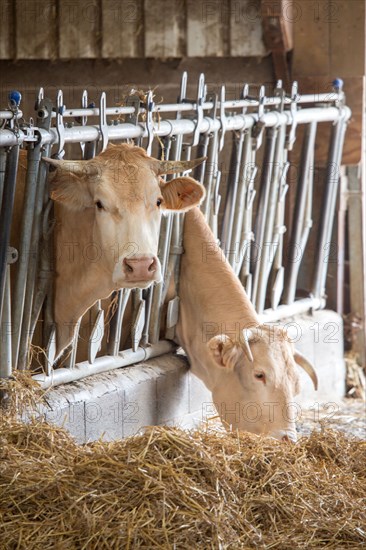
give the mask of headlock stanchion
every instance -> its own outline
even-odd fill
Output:
[[[218,94],[206,88],[204,74],[199,77],[196,100],[186,99],[187,74],[183,73],[178,102],[174,104],[154,104],[152,91],[143,96],[131,95],[123,106],[107,106],[107,96],[103,91],[98,103],[90,102],[85,89],[79,106],[71,108],[64,105],[62,90],[58,92],[55,103],[46,98],[42,87],[37,95],[35,124],[25,122],[20,107],[20,92],[10,92],[8,109],[0,110],[0,339],[0,377],[8,377],[14,369],[25,369],[30,363],[30,349],[36,344],[42,348],[43,373],[34,376],[45,387],[70,381],[156,356],[174,349],[174,335],[179,312],[179,268],[183,245],[184,214],[168,214],[162,218],[158,254],[162,269],[162,281],[147,289],[122,289],[113,293],[109,311],[104,311],[100,299],[87,313],[91,322],[90,333],[82,338],[87,344],[86,356],[77,364],[78,341],[76,337],[62,365],[54,365],[56,348],[53,309],[54,254],[53,249],[53,203],[49,196],[46,165],[41,162],[42,156],[63,159],[68,144],[79,144],[85,161],[108,147],[108,143],[128,141],[142,146],[153,156],[166,160],[187,160],[204,156],[208,159],[194,170],[193,176],[205,185],[206,195],[201,208],[227,258],[264,321],[271,321],[325,306],[325,288],[331,236],[334,218],[345,130],[351,114],[340,86],[332,93],[299,95],[296,82],[287,96],[280,80],[270,96],[262,85],[257,94],[252,94],[248,84],[244,83],[239,100],[225,100],[225,85]],[[318,125],[322,121],[332,126],[319,222],[314,270],[307,298],[296,299],[296,292],[301,264],[298,253],[304,258],[313,221],[313,195],[315,152]],[[16,189],[20,147],[27,150],[27,164],[24,192]],[[289,185],[295,186],[293,218],[291,228],[285,214]],[[23,208],[20,221],[13,218],[13,204],[17,191],[23,193]],[[299,158],[297,182],[290,182],[288,175],[294,158]],[[168,288],[174,280],[175,296],[166,304]],[[284,234],[287,229],[289,245],[285,255]],[[10,236],[15,229],[17,234],[16,250]],[[130,325],[124,327],[124,318],[128,308]],[[301,151],[301,155],[288,154],[294,148]],[[41,325],[41,335],[35,328]]]

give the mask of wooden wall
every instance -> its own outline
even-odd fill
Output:
[[[210,56],[262,56],[267,52],[263,43],[259,0],[0,0],[0,59],[104,59],[150,57],[160,58]]]
[[[298,7],[298,13],[294,20],[294,34],[293,77],[299,81],[299,88],[302,93],[315,93],[331,89],[331,83],[337,77],[343,78],[347,104],[352,108],[352,118],[347,131],[343,160],[343,164],[358,164],[362,158],[362,148],[363,120],[365,109],[366,28],[365,21],[366,15],[365,0],[297,0],[294,5]],[[317,155],[322,159],[326,159],[325,147],[328,141],[325,135]]]

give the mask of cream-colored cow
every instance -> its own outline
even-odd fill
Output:
[[[218,246],[212,233],[199,209],[195,208],[186,214],[183,239],[184,253],[182,257],[179,288],[180,312],[177,328],[177,340],[187,353],[193,373],[201,379],[212,393],[213,400],[224,425],[258,434],[263,433],[281,439],[296,439],[295,419],[297,408],[293,401],[299,390],[299,384],[296,363],[305,369],[317,387],[317,378],[313,368],[304,357],[295,351],[286,334],[281,328],[262,325],[240,282]]]
[[[190,177],[179,177],[165,183],[159,175],[180,172],[191,168],[204,160],[188,161],[159,161],[148,156],[142,148],[123,144],[109,148],[94,159],[85,161],[72,161],[43,159],[56,169],[51,182],[51,196],[55,203],[55,233],[56,271],[55,284],[55,310],[57,357],[69,344],[73,338],[78,320],[98,299],[107,298],[115,289],[136,287],[144,288],[161,279],[161,268],[157,253],[161,215],[163,210],[185,211],[200,203],[204,195],[204,187]],[[19,180],[25,179],[26,159],[24,153],[20,159]]]

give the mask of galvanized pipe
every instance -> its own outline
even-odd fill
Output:
[[[23,370],[27,368],[28,342],[32,341],[36,323],[36,319],[32,319],[32,310],[37,288],[37,271],[39,271],[39,248],[41,233],[42,215],[46,182],[47,174],[47,168],[44,164],[40,166],[41,152],[40,147],[36,146],[34,153],[35,167],[37,170],[37,178],[34,182],[36,189],[35,199],[33,205],[33,216],[31,234],[31,239],[29,243],[28,256],[28,268],[26,274],[26,281],[25,285],[26,293],[24,303],[24,311],[22,319],[22,324],[18,358],[18,369]]]
[[[25,187],[25,199],[20,232],[19,253],[15,282],[15,286],[12,304],[12,317],[15,330],[13,335],[12,352],[14,365],[18,366],[19,349],[21,337],[24,307],[26,292],[28,268],[30,264],[31,251],[31,247],[37,244],[32,241],[32,231],[37,189],[38,173],[41,155],[41,146],[39,145],[28,151],[26,180]],[[32,263],[36,263],[36,258],[32,255]],[[28,288],[28,291],[33,293],[33,289]]]
[[[252,267],[254,274],[253,278],[252,301],[258,308],[258,303],[257,294],[259,289],[261,273],[261,263],[260,258],[263,253],[266,222],[268,214],[268,210],[275,153],[278,128],[269,128],[266,133],[265,141],[265,145],[260,186],[260,193],[259,202],[254,232],[255,236],[254,244],[256,249],[256,255],[252,260]]]
[[[2,315],[0,319],[0,378],[8,378],[12,372],[12,361],[11,338],[12,333],[11,314],[10,276],[10,265],[7,266],[6,282]]]
[[[267,127],[273,127],[283,124],[291,124],[294,118],[296,124],[309,123],[313,121],[322,122],[336,121],[341,117],[346,121],[351,117],[351,110],[345,106],[340,108],[335,107],[319,108],[315,107],[307,109],[299,110],[293,116],[289,111],[280,112],[271,111],[261,116],[261,121]],[[176,119],[174,120],[164,120],[154,124],[153,134],[160,137],[181,134],[192,134],[196,128],[195,120]],[[133,138],[147,137],[147,131],[143,124],[135,125],[129,123],[107,126],[108,140],[135,139]],[[76,143],[90,141],[98,141],[101,137],[99,126],[80,126],[65,129],[64,133],[65,143]],[[258,120],[258,113],[232,115],[226,117],[226,131],[237,130],[244,130],[252,127]],[[18,138],[11,130],[0,130],[0,147],[15,145],[22,142],[25,138],[24,133],[20,131]],[[203,117],[198,129],[200,133],[217,131],[221,128],[220,120],[217,118]],[[42,143],[58,144],[58,138],[56,128],[51,128],[49,132],[42,132]]]
[[[300,96],[296,99],[296,103],[300,104],[313,103],[322,103],[327,104],[338,103],[344,98],[344,94],[332,93],[322,93],[320,94],[305,94]],[[165,104],[155,104],[152,111],[161,113],[172,112],[187,112],[196,110],[198,105],[194,102],[183,102],[185,103]],[[85,108],[65,109],[62,116],[66,118],[75,117],[75,118],[92,116],[99,117],[100,111],[98,107],[90,108]],[[238,109],[259,107],[259,102],[257,99],[241,99],[237,100],[226,100],[224,103],[224,109]],[[105,110],[108,116],[116,115],[135,114],[135,107],[125,106],[119,107],[110,107]],[[291,104],[293,98],[284,97],[284,99],[277,97],[266,97],[263,102],[264,106],[273,107],[280,106],[282,102],[286,105]],[[0,111],[0,119],[13,119],[11,111]],[[214,104],[212,101],[203,101],[202,106],[203,110],[211,110]],[[138,111],[145,114],[146,109],[142,107]],[[56,118],[56,113],[52,112],[52,117]],[[16,117],[21,119],[21,116]]]
[[[123,367],[127,367],[138,362],[144,362],[152,358],[175,351],[177,347],[173,342],[167,341],[160,341],[155,344],[145,348],[140,347],[134,352],[130,349],[119,353],[118,356],[113,357],[108,355],[102,357],[96,358],[93,365],[86,361],[77,364],[74,369],[62,368],[54,370],[49,376],[41,374],[34,375],[33,379],[38,382],[43,389],[45,389],[72,382],[97,374]]]
[[[1,148],[0,151],[0,212],[1,210],[2,199],[3,193],[5,176],[6,164],[7,155],[6,150],[5,148]]]
[[[337,195],[340,175],[339,170],[342,154],[344,138],[346,129],[346,119],[340,119],[335,126],[333,126],[329,150],[325,181],[326,185],[323,201],[323,207],[318,234],[317,248],[315,258],[312,293],[317,298],[322,298],[325,293],[327,270],[329,259],[329,255]]]
[[[231,264],[233,255],[235,256],[235,250],[231,250],[233,245],[232,240],[233,227],[235,207],[236,207],[240,174],[241,162],[245,132],[240,132],[239,138],[233,133],[233,139],[231,156],[229,177],[227,183],[228,188],[227,191],[225,208],[221,238],[221,243]]]
[[[306,127],[301,156],[299,178],[298,180],[292,231],[288,251],[288,257],[286,275],[285,290],[283,300],[283,304],[290,304],[294,302],[296,293],[296,284],[301,263],[298,258],[299,246],[302,255],[303,250],[302,248],[305,244],[310,227],[304,228],[304,222],[309,192],[312,186],[313,172],[313,166],[311,166],[314,156],[314,151],[317,128],[317,123],[313,122]]]
[[[24,116],[23,115],[22,111],[18,110],[16,112],[9,110],[0,110],[0,120],[7,120],[20,119]]]
[[[258,313],[262,313],[265,306],[266,293],[270,272],[275,256],[275,252],[278,242],[275,233],[275,218],[277,207],[277,203],[281,182],[281,173],[283,166],[283,158],[285,147],[285,140],[286,136],[285,127],[281,126],[278,130],[270,184],[269,185],[268,200],[264,223],[264,230],[262,246],[259,261],[257,266],[258,274],[257,292],[255,305]]]
[[[2,313],[7,274],[8,248],[10,239],[12,215],[13,211],[18,166],[19,146],[17,145],[12,148],[8,154],[6,165],[5,181],[0,214],[0,233],[1,237],[0,258],[0,319],[2,319]]]

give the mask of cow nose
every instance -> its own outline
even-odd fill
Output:
[[[154,256],[135,256],[123,259],[123,264],[125,273],[127,280],[132,282],[137,281],[147,281],[153,279],[157,270],[157,258]]]

